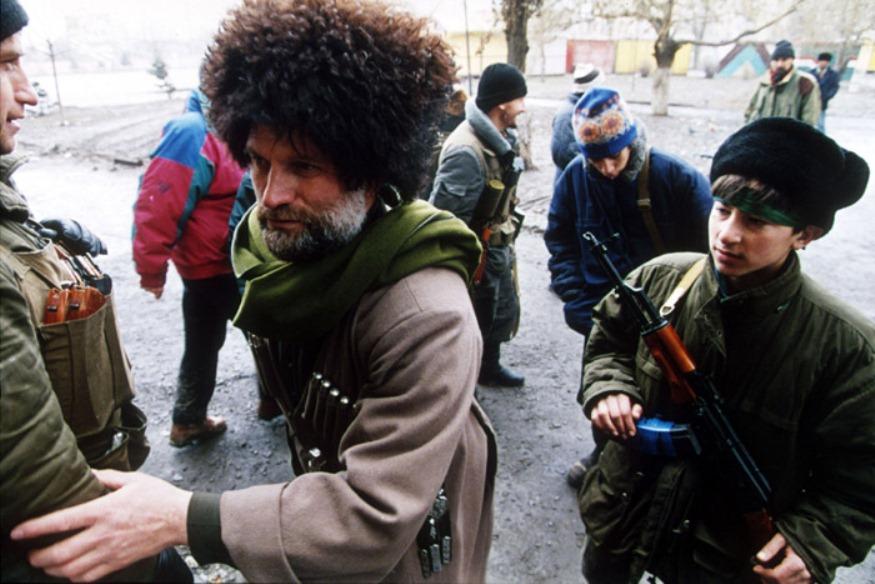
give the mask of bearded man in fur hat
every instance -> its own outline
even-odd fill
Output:
[[[95,505],[86,505],[21,526],[13,535],[17,538],[74,528],[83,532],[30,556],[32,563],[68,578],[97,577],[168,544],[188,544],[200,564],[221,561],[238,567],[249,581],[380,581],[483,582],[491,539],[493,482],[496,465],[494,435],[473,394],[483,345],[467,289],[481,252],[476,238],[459,219],[416,198],[455,76],[450,47],[421,20],[378,3],[355,0],[247,0],[226,19],[208,52],[203,81],[214,126],[238,161],[249,165],[256,203],[240,221],[232,245],[233,268],[246,285],[235,324],[249,333],[263,383],[286,413],[296,479],[217,494],[193,493],[148,476],[106,472],[97,476],[114,492]],[[107,541],[95,552],[93,541]]]

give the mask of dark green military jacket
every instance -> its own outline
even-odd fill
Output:
[[[106,491],[93,475],[74,434],[65,419],[44,359],[33,311],[24,290],[20,274],[0,254],[0,531],[0,581],[46,581],[49,577],[27,565],[24,547],[10,543],[9,533],[14,526],[27,519],[96,498]],[[11,176],[23,159],[4,155],[0,160],[0,247],[16,254],[40,254],[48,244],[23,225],[30,215],[25,199],[14,187]],[[114,580],[141,581],[152,578],[154,561],[152,557],[111,576]],[[123,468],[111,462],[112,457],[101,457],[94,466]],[[86,382],[94,382],[97,377],[92,370],[85,370]],[[109,391],[126,390],[126,384],[120,383]],[[111,402],[104,408],[111,412],[114,406]],[[79,392],[74,395],[82,402],[83,394]],[[80,420],[75,420],[84,428],[86,424]],[[80,383],[77,377],[70,382]]]
[[[798,259],[793,253],[781,275],[764,286],[726,297],[720,295],[716,276],[709,264],[670,317],[700,369],[711,376],[725,401],[725,409],[738,434],[770,482],[774,493],[770,508],[777,525],[818,582],[831,581],[837,567],[862,562],[875,539],[875,325],[824,291],[800,272]],[[692,561],[734,582],[749,577],[752,551],[731,482],[705,458],[694,461],[650,457],[617,442],[609,442],[594,471],[588,474],[578,502],[591,541],[610,553],[627,555],[633,563],[633,576],[653,567],[681,542],[692,550]],[[586,347],[583,385],[585,414],[608,392],[625,392],[644,405],[645,416],[676,417],[662,374],[639,337],[635,319],[622,308],[616,295],[611,293],[596,307],[594,329]],[[642,285],[659,307],[700,254],[670,254],[652,260],[628,276],[635,285]]]
[[[38,577],[27,566],[21,551],[11,547],[8,537],[10,530],[21,521],[51,511],[95,498],[103,493],[104,489],[93,476],[77,445],[76,438],[64,421],[43,362],[30,311],[12,269],[0,260],[0,405],[0,517],[2,521],[2,566],[0,570],[4,580]],[[10,180],[11,173],[20,162],[10,157],[0,157],[0,245],[11,222],[21,223],[27,217],[28,209],[22,196],[15,191]]]
[[[821,112],[821,101],[819,85],[816,79],[811,75],[794,67],[779,83],[773,86],[768,72],[761,78],[745,112],[745,122],[748,123],[761,118],[772,117],[788,117],[816,126]]]

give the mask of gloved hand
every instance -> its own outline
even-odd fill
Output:
[[[62,244],[74,255],[88,253],[94,256],[107,253],[107,248],[99,238],[75,220],[63,218],[50,218],[40,222],[43,227],[40,231],[40,235]]]

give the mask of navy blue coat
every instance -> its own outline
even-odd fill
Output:
[[[839,75],[832,67],[828,67],[824,70],[822,75],[819,73],[817,68],[812,69],[812,73],[818,81],[821,95],[821,104],[822,110],[826,110],[830,99],[835,96],[839,89],[840,79]]]
[[[601,241],[619,232],[620,238],[609,243],[610,255],[622,276],[655,256],[656,252],[637,205],[637,178],[631,184],[621,176],[614,180],[605,179],[580,156],[568,165],[556,184],[549,212],[545,241],[550,254],[548,265],[551,273],[552,288],[564,302],[565,320],[572,329],[587,336],[592,326],[592,308],[612,288],[581,234],[591,230]],[[713,203],[708,180],[687,162],[652,148],[649,183],[653,217],[667,251],[708,251],[707,221]]]

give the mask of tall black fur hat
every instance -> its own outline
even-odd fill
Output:
[[[4,40],[21,30],[28,22],[28,17],[25,11],[16,0],[3,0],[0,3],[0,41]]]
[[[789,118],[763,118],[745,126],[726,139],[715,154],[710,173],[712,184],[719,176],[734,174],[756,179],[777,190],[789,199],[794,213],[807,224],[818,226],[827,231],[832,227],[835,212],[858,201],[865,191],[869,176],[869,167],[863,159],[853,152],[843,149],[833,140],[809,125]]]

